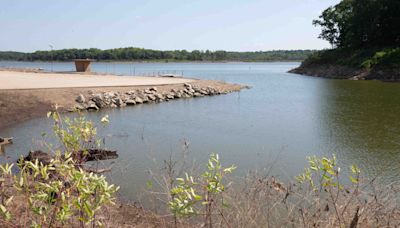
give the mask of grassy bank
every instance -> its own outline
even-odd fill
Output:
[[[379,67],[397,68],[400,67],[400,48],[391,47],[387,48],[380,48],[358,49],[340,49],[342,48],[327,50],[319,51],[312,54],[302,63],[303,66],[307,66],[317,64],[333,64],[354,67],[356,68],[371,69]]]

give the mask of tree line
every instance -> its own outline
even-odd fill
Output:
[[[84,59],[88,58],[103,61],[156,61],[160,60],[171,61],[288,61],[303,60],[316,51],[312,50],[281,50],[267,51],[245,52],[219,51],[205,51],[195,50],[191,51],[183,50],[164,51],[131,47],[126,48],[120,48],[104,50],[94,48],[86,49],[67,49],[48,51],[36,51],[31,53],[13,52],[0,52],[0,60],[33,61],[70,61],[74,59]]]
[[[313,24],[322,27],[322,31],[319,37],[328,41],[335,47],[340,48],[350,48],[354,49],[380,47],[388,47],[399,46],[400,42],[400,0],[342,0],[341,2],[324,10],[317,20],[313,20]]]

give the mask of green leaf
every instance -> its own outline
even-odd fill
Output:
[[[351,176],[349,176],[350,181],[353,183],[358,183],[359,182],[358,179]]]
[[[146,185],[148,189],[152,189],[153,185],[153,182],[151,181],[147,181]]]

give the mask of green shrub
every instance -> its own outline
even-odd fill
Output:
[[[64,148],[56,151],[54,156],[48,164],[44,164],[38,160],[30,161],[25,161],[22,157],[18,163],[19,170],[16,175],[11,173],[11,169],[13,165],[5,164],[0,167],[0,184],[5,181],[12,182],[14,191],[12,196],[7,196],[2,188],[1,191],[0,214],[6,221],[12,219],[13,215],[8,207],[12,201],[14,196],[22,196],[26,205],[27,211],[25,211],[27,218],[29,224],[20,224],[35,227],[44,227],[77,226],[78,223],[82,227],[89,223],[101,225],[100,221],[95,219],[96,213],[101,210],[103,206],[114,203],[115,199],[113,196],[120,188],[109,184],[104,176],[85,171],[79,160],[75,161],[73,156],[76,152],[84,150],[93,145],[96,137],[96,129],[93,123],[81,117],[72,120],[68,119],[62,119],[58,113],[48,113],[48,117],[52,116],[55,123],[54,130]]]
[[[207,170],[199,178],[195,178],[186,174],[186,178],[177,178],[177,185],[170,190],[171,198],[169,205],[170,209],[174,216],[191,216],[200,214],[205,215],[204,223],[206,227],[212,227],[212,215],[214,214],[213,209],[218,207],[217,203],[222,194],[225,190],[225,185],[222,183],[225,175],[233,172],[236,168],[235,166],[223,167],[220,162],[218,154],[211,154],[207,164]],[[203,205],[203,211],[201,208]]]

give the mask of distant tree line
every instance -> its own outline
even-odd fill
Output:
[[[343,0],[335,6],[332,6],[323,11],[318,20],[314,20],[313,24],[323,27],[319,38],[327,40],[335,47],[342,48],[350,48],[354,49],[380,47],[394,47],[400,45],[400,0]]]
[[[75,59],[84,59],[86,58],[105,61],[162,61],[160,60],[171,61],[286,61],[303,60],[316,51],[312,50],[280,50],[268,51],[246,52],[216,51],[201,51],[197,50],[191,51],[182,50],[166,51],[155,50],[131,47],[126,48],[122,48],[103,50],[93,48],[89,49],[66,49],[50,51],[37,51],[32,53],[12,52],[0,52],[0,60],[34,61],[48,61],[52,60],[57,61],[69,61]]]

